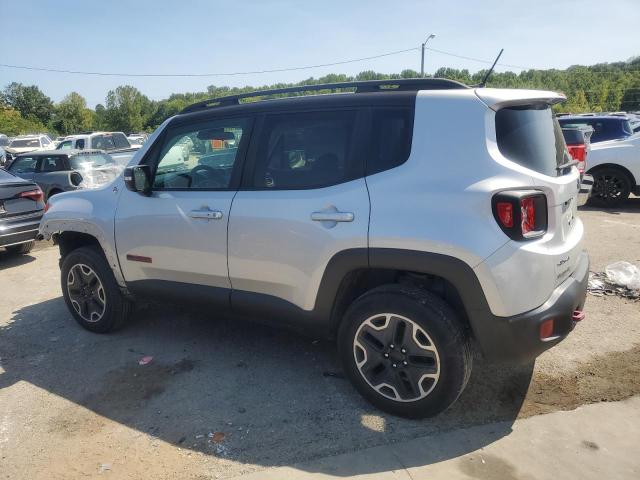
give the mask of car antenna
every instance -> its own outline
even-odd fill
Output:
[[[481,82],[478,86],[479,87],[484,88],[486,84],[496,65],[502,54],[504,50],[505,49],[501,49],[499,53],[488,72],[486,74]]]

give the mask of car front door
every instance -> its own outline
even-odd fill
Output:
[[[38,165],[38,156],[20,156],[13,161],[9,166],[8,170],[15,175],[26,180],[34,180],[36,173]]]
[[[350,249],[366,262],[367,235],[369,214],[369,201],[364,175],[361,134],[363,112],[346,109],[329,111],[272,114],[265,117],[252,145],[242,187],[234,199],[229,226],[229,269],[232,286],[232,306],[235,311],[247,314],[264,314],[264,307],[270,306],[315,311],[317,292],[328,263],[336,253]]]
[[[195,294],[228,303],[230,285],[227,264],[227,228],[231,204],[239,184],[242,162],[253,119],[243,117],[218,119],[169,125],[140,162],[150,166],[153,173],[151,194],[147,196],[126,190],[119,197],[115,228],[118,257],[125,280],[132,291],[151,292],[161,291],[179,296]],[[218,140],[232,137],[236,140],[233,145]],[[184,154],[175,156],[176,148]]]

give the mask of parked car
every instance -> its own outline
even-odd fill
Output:
[[[583,115],[563,116],[558,119],[562,127],[575,126],[588,126],[593,127],[594,131],[591,137],[591,143],[594,144],[600,142],[614,140],[621,140],[630,137],[634,133],[631,127],[629,120],[626,116],[599,116],[594,114],[589,116]]]
[[[0,169],[0,246],[12,253],[21,254],[26,254],[33,248],[38,232],[39,223],[44,212],[43,192],[35,183],[19,178],[4,170]]]
[[[640,134],[634,133],[628,116],[618,115],[614,116],[582,117],[563,117],[558,120],[564,127],[591,127],[595,129],[591,139],[591,149],[589,156],[587,171],[593,178],[593,187],[590,198],[590,203],[597,206],[612,208],[619,205],[629,197],[630,193],[640,194]]]
[[[45,150],[54,148],[54,145],[51,139],[46,135],[41,134],[39,135],[25,135],[14,137],[5,149],[7,158],[7,163],[10,163],[17,154],[29,152]]]
[[[124,133],[120,132],[92,132],[86,134],[72,135],[65,138],[56,148],[60,150],[74,149],[77,150],[92,149],[103,150],[109,153],[119,165],[126,165],[140,147],[140,145],[131,145]]]
[[[46,200],[58,193],[85,188],[96,188],[112,181],[121,170],[110,155],[100,150],[51,150],[53,151],[33,152],[17,156],[8,169],[12,173],[22,178],[34,181],[38,184],[44,193]]]
[[[335,338],[346,375],[365,398],[386,412],[409,417],[433,416],[450,406],[463,390],[470,376],[476,345],[489,360],[527,361],[564,339],[582,318],[590,264],[582,246],[583,226],[576,209],[580,174],[569,156],[550,106],[565,99],[561,94],[543,91],[471,88],[454,81],[439,79],[406,79],[307,86],[240,95],[196,103],[162,124],[144,145],[133,162],[108,188],[72,192],[51,198],[40,232],[60,245],[62,294],[72,315],[87,330],[106,333],[124,325],[135,298],[173,299],[185,305],[212,304],[210,312],[232,311],[235,315],[297,329],[310,335]],[[349,87],[357,92],[239,103],[243,98]],[[188,170],[175,170],[172,148],[187,135],[194,144]],[[203,147],[224,144],[225,162],[199,162],[215,153]]]
[[[581,183],[578,198],[578,206],[582,206],[586,204],[592,192],[594,181],[593,177],[589,174],[584,173],[588,167],[587,157],[591,149],[590,138],[593,132],[593,128],[589,126],[562,127],[562,131],[568,151],[571,156],[577,163],[577,167],[580,174]]]
[[[127,136],[127,138],[132,146],[136,146],[140,147],[147,140],[148,136],[149,135],[143,134],[131,134]]]

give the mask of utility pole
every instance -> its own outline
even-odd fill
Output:
[[[437,36],[434,34],[430,34],[426,39],[421,45],[421,78],[425,77],[424,76],[424,63],[425,47],[427,43],[430,39],[434,38]]]

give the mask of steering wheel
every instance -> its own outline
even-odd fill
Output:
[[[195,186],[213,187],[222,188],[226,186],[227,182],[223,171],[219,170],[207,165],[199,164],[194,167],[191,171]],[[210,185],[210,183],[214,183],[216,185]],[[202,183],[205,185],[198,185]]]

